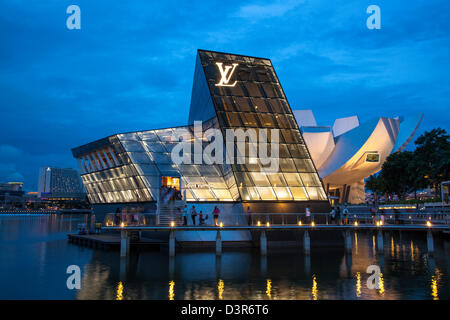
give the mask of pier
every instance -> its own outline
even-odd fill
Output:
[[[362,225],[286,225],[264,226],[224,226],[220,227],[212,226],[175,226],[177,227],[156,226],[134,227],[135,226],[113,227],[102,227],[103,230],[120,231],[120,256],[125,257],[129,255],[131,239],[130,236],[132,232],[153,231],[169,232],[168,244],[169,248],[169,256],[175,256],[175,248],[176,242],[175,231],[216,231],[216,255],[220,256],[222,253],[222,232],[229,231],[251,231],[259,233],[260,252],[262,256],[267,255],[267,237],[266,233],[272,231],[298,232],[303,234],[303,250],[305,254],[309,254],[311,249],[311,243],[310,232],[324,232],[334,230],[342,231],[344,238],[345,248],[347,252],[352,251],[352,242],[351,231],[361,231],[374,232],[377,234],[376,241],[378,253],[382,253],[384,245],[383,240],[383,232],[391,231],[418,232],[422,232],[426,236],[428,253],[433,255],[434,249],[433,233],[450,232],[450,225],[370,225],[372,224]]]

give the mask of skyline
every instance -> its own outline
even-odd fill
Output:
[[[362,123],[374,116],[393,116],[425,111],[424,119],[415,137],[438,126],[449,131],[450,114],[445,113],[449,94],[450,76],[445,72],[449,66],[449,42],[446,25],[450,14],[450,4],[442,1],[431,1],[425,4],[415,0],[403,5],[381,1],[375,3],[381,7],[382,25],[381,30],[367,30],[366,25],[368,1],[337,1],[331,9],[325,1],[276,1],[263,5],[256,2],[240,6],[230,1],[224,6],[215,2],[209,6],[199,3],[182,3],[148,4],[142,1],[110,7],[106,1],[93,3],[78,1],[81,11],[81,30],[68,30],[65,26],[67,2],[50,1],[44,4],[29,4],[22,8],[13,1],[5,1],[0,11],[0,36],[2,40],[0,54],[0,96],[3,102],[0,109],[3,130],[0,145],[0,182],[22,180],[27,191],[37,190],[38,168],[43,166],[78,167],[70,152],[72,148],[116,133],[160,128],[187,124],[195,58],[198,48],[268,58],[272,60],[292,109],[313,109],[319,125],[332,125],[335,118],[358,115]],[[219,8],[211,13],[210,7]]]

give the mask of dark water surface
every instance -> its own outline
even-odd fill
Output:
[[[178,252],[174,259],[169,259],[167,252],[151,251],[134,252],[128,261],[121,259],[117,250],[106,251],[82,247],[67,242],[67,233],[75,231],[77,224],[85,220],[85,216],[47,215],[34,216],[0,217],[0,299],[313,299],[450,299],[449,279],[450,265],[450,244],[449,240],[435,239],[435,253],[433,257],[427,254],[425,236],[421,234],[405,233],[386,233],[385,238],[384,255],[377,255],[372,233],[360,232],[353,235],[354,248],[351,255],[346,255],[342,246],[322,247],[312,247],[310,256],[305,256],[300,248],[270,249],[267,258],[261,258],[257,250],[225,251],[221,258],[217,258],[212,250],[204,252]],[[82,282],[80,290],[69,290],[66,285],[67,276],[66,270],[69,265],[78,265],[81,269]],[[369,276],[366,272],[368,265],[379,265],[382,272],[380,289],[368,289],[366,283]]]

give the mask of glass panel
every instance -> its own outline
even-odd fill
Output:
[[[273,187],[279,187],[286,186],[286,184],[283,177],[283,174],[279,173],[268,173],[267,175],[269,179],[269,180]]]
[[[295,173],[283,173],[285,178],[288,185],[289,186],[302,186],[302,182],[301,182],[299,174]]]
[[[126,151],[131,152],[139,151],[141,152],[145,152],[145,151],[140,142],[136,141],[122,141],[123,147],[124,147]]]
[[[249,173],[252,178],[255,185],[255,186],[259,187],[264,186],[270,186],[269,182],[265,173],[257,172],[252,172],[250,173]]]
[[[296,200],[308,200],[307,196],[304,190],[304,188],[300,187],[290,187],[291,194],[293,195],[295,201]]]
[[[273,189],[279,201],[280,200],[292,200],[292,197],[290,193],[289,192],[288,188],[284,187],[274,187]]]
[[[228,189],[214,189],[212,190],[215,195],[219,200],[224,201],[228,201],[233,200],[233,199],[230,192],[229,193]]]
[[[198,199],[199,201],[210,200],[216,200],[215,196],[213,195],[209,189],[192,189],[191,191],[193,192]]]
[[[304,185],[305,186],[307,187],[314,186],[320,187],[321,185],[320,181],[317,175],[318,174],[306,173],[301,173],[300,175]]]
[[[227,188],[227,187],[223,178],[221,177],[205,177],[206,181],[210,186],[210,187],[215,188],[219,188],[223,189]]]
[[[276,200],[276,197],[271,187],[256,187],[257,190],[262,200]]]

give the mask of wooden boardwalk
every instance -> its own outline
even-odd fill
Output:
[[[68,234],[68,242],[88,247],[95,248],[108,249],[118,247],[120,246],[121,236],[119,233],[111,233],[106,234],[86,234],[82,235],[78,234]],[[152,239],[143,237],[139,240],[131,240],[130,243],[133,247],[152,248],[159,249],[161,244],[167,244],[167,241],[156,239]]]

